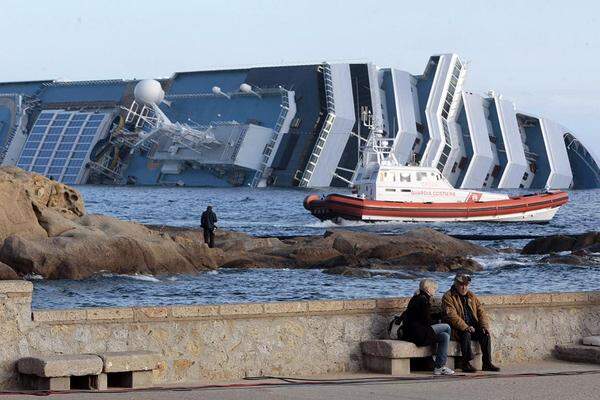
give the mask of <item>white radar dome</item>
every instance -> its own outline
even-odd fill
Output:
[[[134,94],[136,101],[143,103],[150,104],[159,104],[163,101],[165,94],[159,82],[155,80],[149,79],[138,82],[134,89]]]

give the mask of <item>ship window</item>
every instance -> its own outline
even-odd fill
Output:
[[[54,114],[51,112],[42,112],[38,118],[38,121],[46,121],[46,122],[50,121],[53,117]]]
[[[19,166],[22,165],[30,165],[32,163],[33,159],[32,157],[21,157],[18,164]]]
[[[69,127],[65,129],[64,134],[64,135],[73,136],[77,136],[80,130],[80,128]]]
[[[62,182],[68,184],[75,184],[76,182],[76,175],[66,175],[62,177]]]
[[[38,146],[39,146],[39,142],[35,141],[28,141],[24,148],[25,149],[37,150]]]
[[[89,116],[89,121],[100,121],[100,122],[104,119],[105,115],[104,113],[100,113],[98,114],[94,114]]]
[[[65,120],[65,121],[69,119],[71,115],[69,114],[64,113],[60,113],[55,115],[55,120],[58,121]]]
[[[385,191],[388,192],[395,192],[396,190],[397,189],[390,188],[386,188]]]
[[[43,133],[41,134],[32,134],[28,136],[29,141],[38,141],[38,142],[42,140],[43,138]]]
[[[36,151],[36,150],[31,149],[29,150],[24,150],[21,155],[23,157],[31,157],[35,155]]]
[[[96,121],[92,121],[94,122],[86,122],[85,125],[86,128],[92,128],[90,129],[97,128],[100,124],[100,122]]]
[[[84,135],[80,137],[79,143],[85,143],[87,144],[92,142],[94,138],[93,136]]]
[[[54,122],[53,120],[52,126],[59,127],[64,127],[67,123],[67,121],[65,120],[55,120]],[[57,128],[52,128],[55,129],[59,129]]]
[[[37,158],[34,164],[34,165],[39,166],[44,166],[45,169],[46,164],[47,166],[50,160],[49,158]]]
[[[69,174],[78,174],[80,169],[80,166],[74,166],[76,167],[71,167],[67,168],[66,173]]]
[[[53,152],[52,150],[44,150],[39,152],[38,157],[51,157]]]
[[[62,142],[65,143],[75,143],[77,138],[76,136],[65,136],[62,138]]]

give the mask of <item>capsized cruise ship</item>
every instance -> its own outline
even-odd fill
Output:
[[[600,188],[600,169],[597,161],[570,130],[549,119],[520,110],[507,98],[492,91],[485,94],[472,93],[465,89],[467,66],[455,53],[431,56],[422,74],[416,75],[393,68],[381,68],[369,63],[331,63],[174,73],[169,79],[145,80],[110,80],[67,82],[54,80],[0,83],[0,161],[2,165],[14,165],[69,184],[132,184],[136,185],[325,187],[350,185],[355,177],[363,146],[371,132],[360,120],[361,110],[369,110],[381,133],[392,140],[394,157],[401,163],[417,162],[420,166],[437,168],[455,188],[550,188]]]

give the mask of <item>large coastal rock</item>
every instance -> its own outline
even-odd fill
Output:
[[[82,196],[74,189],[36,174],[28,173],[13,167],[1,167],[0,172],[0,244],[0,278],[13,279],[18,275],[36,274],[46,278],[55,279],[62,278],[81,279],[103,271],[115,273],[147,273],[151,274],[178,273],[189,273],[218,267],[222,254],[220,250],[208,248],[202,241],[187,234],[169,235],[147,228],[142,225],[105,216],[86,214]]]
[[[525,254],[544,254],[557,253],[567,251],[588,250],[595,253],[600,245],[600,232],[591,231],[580,235],[554,235],[537,238],[527,243],[520,253]]]
[[[26,172],[16,167],[0,167],[0,242],[13,235],[18,235],[24,238],[34,239],[48,237],[47,232],[38,220],[38,213],[43,213],[50,209],[68,219],[77,218],[85,214],[85,209],[82,197],[77,191],[63,184],[48,179],[40,175]]]
[[[365,269],[382,269],[416,271],[478,271],[483,267],[467,256],[493,254],[494,251],[468,242],[456,239],[428,228],[418,228],[399,235],[384,235],[339,229],[327,231],[323,236],[297,237],[282,239],[253,238],[239,233],[233,234],[221,232],[216,241],[217,246],[225,250],[223,267],[254,268],[266,267],[277,268],[316,268],[330,270],[334,273],[341,271],[347,276],[373,276],[372,272],[364,272]]]
[[[493,254],[494,251],[444,234],[428,228],[417,228],[400,235],[383,235],[372,233],[357,232],[341,229],[329,230],[322,236],[293,237],[282,239],[253,237],[243,233],[218,230],[216,235],[215,244],[223,252],[217,256],[217,262],[220,268],[286,268],[323,269],[335,274],[368,277],[379,275],[393,276],[393,273],[376,272],[372,270],[403,270],[408,274],[427,271],[454,272],[459,270],[472,272],[481,270],[482,266],[468,256]],[[160,232],[171,235],[178,235],[203,241],[201,231],[184,228],[162,227],[151,227]]]
[[[0,251],[0,260],[9,265],[22,274],[36,274],[51,279],[82,279],[100,272],[127,274],[141,273],[146,274],[192,273],[197,271],[216,268],[220,250],[209,249],[203,242],[183,237],[173,237],[156,232],[136,223],[121,221],[111,217],[96,215],[86,215],[76,220],[71,221],[72,227],[55,236],[45,238],[31,239],[15,235],[6,239]],[[48,232],[61,232],[50,223]],[[55,223],[62,227],[67,223],[56,218]]]

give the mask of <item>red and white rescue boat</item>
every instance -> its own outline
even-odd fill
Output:
[[[404,202],[371,200],[354,196],[331,194],[323,198],[316,195],[309,195],[304,202],[305,208],[321,220],[331,220],[336,221],[340,219],[350,220],[379,221],[435,222],[444,221],[456,222],[469,221],[535,222],[549,222],[561,206],[568,202],[567,193],[560,191],[520,196],[509,197],[505,200],[456,202]]]
[[[519,196],[510,196],[505,194],[455,189],[436,168],[416,166],[399,166],[385,139],[373,136],[369,141],[363,153],[363,160],[353,180],[354,195],[331,194],[323,197],[314,194],[306,197],[304,201],[304,207],[321,220],[403,221],[412,222],[451,222],[474,221],[522,222],[534,222],[541,223],[550,221],[562,205],[568,203],[568,194],[563,191],[550,191]]]

